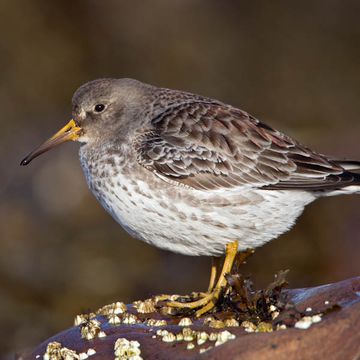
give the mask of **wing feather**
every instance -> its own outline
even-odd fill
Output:
[[[314,190],[338,187],[349,183],[351,176],[344,176],[345,171],[338,162],[327,159],[324,155],[318,154],[285,135],[254,118],[250,115],[236,108],[216,102],[196,100],[170,107],[153,119],[150,128],[139,136],[134,144],[139,164],[162,177],[196,189],[208,190],[243,186],[262,187],[270,189],[305,189]]]

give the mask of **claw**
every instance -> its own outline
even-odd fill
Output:
[[[167,303],[167,306],[174,308],[181,309],[198,309],[195,314],[197,318],[211,310],[215,307],[220,297],[220,295],[227,285],[226,274],[230,273],[232,269],[236,256],[238,249],[238,243],[239,242],[235,241],[226,245],[226,254],[223,266],[217,282],[215,287],[213,286],[214,280],[214,269],[215,267],[213,263],[211,277],[209,289],[207,293],[201,294],[203,297],[195,301],[187,302],[171,301]]]

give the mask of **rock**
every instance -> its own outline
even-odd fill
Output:
[[[286,290],[281,291],[282,299],[286,301],[279,307],[273,304],[268,305],[270,320],[254,322],[250,320],[238,321],[233,314],[225,311],[196,319],[190,317],[168,316],[162,315],[156,310],[150,300],[125,306],[121,303],[112,304],[99,310],[96,314],[83,315],[76,318],[78,325],[62,332],[43,342],[31,352],[17,357],[22,360],[45,359],[104,359],[108,360],[113,359],[175,359],[245,359],[250,360],[275,359],[279,360],[304,359],[360,359],[360,277],[335,283],[311,288]]]

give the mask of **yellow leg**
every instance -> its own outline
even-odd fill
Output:
[[[220,271],[221,262],[222,258],[220,257],[212,257],[211,271],[210,276],[208,290],[205,292],[194,292],[190,295],[194,298],[203,298],[207,296],[213,289],[214,288],[217,276]],[[182,296],[178,295],[173,295],[163,294],[161,295],[157,295],[155,299],[157,302],[162,301],[169,300],[174,301],[178,298]]]
[[[209,299],[210,301],[196,312],[196,316],[199,317],[212,309],[216,304],[224,287],[226,286],[227,282],[225,275],[231,272],[237,254],[238,248],[238,243],[237,241],[230,243],[226,246],[226,256],[224,262],[224,264],[216,285],[212,292],[209,295]]]
[[[172,301],[167,304],[167,306],[182,309],[190,309],[201,308],[196,312],[196,316],[199,317],[213,308],[216,304],[223,289],[226,285],[226,280],[225,275],[231,272],[236,256],[238,248],[238,243],[239,242],[235,241],[226,245],[226,254],[223,266],[217,282],[215,287],[213,287],[211,291],[202,298],[196,301],[184,303],[176,301]],[[211,279],[212,281],[213,276],[212,274]]]
[[[222,258],[220,257],[212,257],[211,271],[210,276],[208,290],[205,292],[194,292],[191,294],[193,298],[203,298],[207,296],[214,288],[218,274],[219,274],[221,267],[221,262]]]
[[[212,257],[211,273],[210,278],[209,285],[207,293],[210,293],[213,289],[214,288],[217,276],[218,273],[220,268],[221,258],[219,257]]]

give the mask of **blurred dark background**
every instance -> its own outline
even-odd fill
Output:
[[[68,144],[41,157],[25,168],[19,168],[19,162],[26,153],[64,125],[70,118],[72,92],[82,83],[98,77],[131,77],[160,86],[182,89],[221,99],[247,111],[321,152],[341,157],[359,158],[360,108],[360,2],[335,0],[297,1],[252,1],[168,0],[146,1],[95,0],[51,1],[2,0],[0,7],[0,102],[1,106],[0,161],[0,355],[5,360],[11,352],[30,346],[71,325],[75,314],[118,300],[128,302],[162,292],[186,292],[207,288],[210,259],[187,257],[164,252],[132,239],[108,216],[87,189],[77,156],[78,144]],[[294,230],[258,250],[243,269],[245,274],[251,274],[257,286],[263,286],[271,280],[275,271],[289,267],[291,287],[304,287],[336,281],[359,274],[360,228],[360,196],[325,198],[309,206]]]

